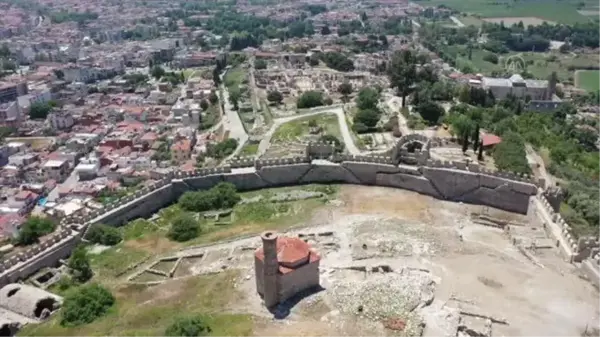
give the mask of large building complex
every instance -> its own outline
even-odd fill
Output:
[[[520,75],[516,74],[508,78],[498,78],[479,76],[475,79],[469,81],[470,86],[480,87],[486,90],[490,90],[496,99],[500,100],[505,98],[511,94],[519,98],[525,98],[529,97],[532,100],[551,100],[554,93],[554,89],[550,87],[549,81],[545,80],[539,80],[523,79]]]

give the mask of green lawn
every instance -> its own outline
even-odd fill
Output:
[[[577,86],[588,91],[596,91],[600,90],[600,70],[582,70],[577,73],[578,79]]]
[[[241,152],[240,151],[240,156],[253,156],[257,154],[258,150],[259,144],[251,144],[247,143],[247,144],[243,146]]]
[[[336,115],[322,114],[323,115],[311,116],[297,119],[282,125],[276,130],[272,138],[272,142],[295,141],[300,140],[304,136],[309,134],[309,122],[312,120],[316,121],[317,125],[323,129],[323,133],[332,135],[336,137],[341,141],[342,141],[341,133],[339,129],[339,124]]]
[[[415,2],[421,5],[428,6],[433,6],[444,5],[464,13],[468,13],[478,15],[482,17],[535,17],[559,23],[572,24],[579,22],[588,22],[589,18],[577,12],[577,5],[580,1],[570,0],[565,1],[547,0],[531,0],[518,2],[510,0],[491,1],[483,0],[423,0]]]

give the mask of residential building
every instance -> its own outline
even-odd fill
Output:
[[[48,180],[52,179],[59,182],[63,182],[67,177],[69,173],[69,164],[67,160],[48,160],[42,167],[42,172],[44,179]]]
[[[55,111],[48,114],[47,119],[49,123],[54,130],[60,130],[67,129],[71,128],[74,124],[74,118],[70,112],[62,111]]]

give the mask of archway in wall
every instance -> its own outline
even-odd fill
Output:
[[[405,149],[410,153],[414,153],[423,149],[424,145],[422,142],[418,141],[413,141],[404,145]]]

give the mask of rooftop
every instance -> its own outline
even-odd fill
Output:
[[[277,257],[279,264],[279,271],[282,275],[290,272],[297,268],[299,264],[312,263],[320,260],[320,256],[311,249],[310,245],[301,239],[300,238],[286,237],[279,236],[276,243],[277,247]],[[264,252],[262,247],[256,250],[255,255],[259,260],[264,261]]]

